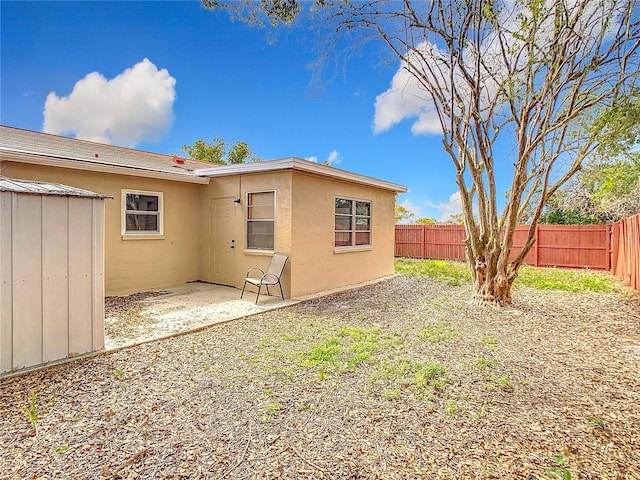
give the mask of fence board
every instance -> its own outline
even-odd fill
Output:
[[[558,225],[537,225],[536,230],[537,240],[525,258],[525,263],[536,266],[550,266],[574,268],[589,268],[609,271],[611,265],[610,238],[611,227],[607,225],[572,226]],[[466,235],[464,226],[458,225],[397,225],[395,255],[401,257],[458,260],[465,261],[464,239]],[[511,260],[515,259],[528,238],[529,225],[517,226],[514,235],[514,244],[510,256]]]
[[[525,258],[525,263],[536,266],[547,267],[585,268],[611,271],[634,289],[640,290],[640,214],[619,221],[613,225],[537,225],[536,230],[536,241]],[[463,225],[396,225],[395,236],[395,256],[424,259],[465,260],[464,239],[466,235]],[[528,238],[529,225],[517,226],[514,235],[514,244],[509,259],[514,260]]]
[[[636,290],[640,290],[640,214],[623,219],[613,225],[612,234],[611,256],[612,270],[613,274],[621,279],[627,284]]]

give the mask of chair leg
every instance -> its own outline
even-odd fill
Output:
[[[247,282],[245,281],[243,285],[243,287],[241,295],[241,300],[243,297],[243,293],[244,295],[246,284]]]
[[[283,292],[282,286],[279,280],[278,283],[278,284],[281,291],[282,300],[284,301],[285,300]]]
[[[263,285],[259,285],[258,288],[257,297],[256,295],[256,300],[255,304],[258,305],[259,295],[260,297],[261,287]]]

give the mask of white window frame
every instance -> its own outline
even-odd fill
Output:
[[[245,240],[246,250],[253,252],[259,251],[274,252],[276,243],[276,216],[277,194],[276,190],[259,190],[255,191],[246,192],[245,197]],[[273,245],[271,249],[267,248],[251,247],[249,243],[249,222],[272,222],[273,226]],[[249,219],[249,209],[258,205],[250,205],[249,201],[251,194],[262,194],[265,193],[273,193],[273,218],[267,219]]]
[[[121,221],[121,230],[122,236],[131,238],[138,237],[162,237],[164,234],[164,209],[163,192],[137,190],[121,189],[121,206],[122,210]],[[158,218],[158,222],[157,223],[158,229],[153,231],[149,230],[141,231],[128,231],[126,225],[126,220],[127,214],[142,214],[147,215],[152,214],[156,214]],[[158,213],[154,212],[133,210],[127,210],[127,205],[126,198],[128,194],[132,194],[154,196],[158,197]]]
[[[373,236],[372,209],[373,202],[370,200],[336,195],[334,198],[334,249],[337,251],[364,249],[371,249]],[[353,202],[351,212],[350,214],[340,214],[335,211],[335,206],[336,200],[344,200]],[[351,229],[347,230],[337,230],[335,227],[335,218],[339,216],[351,218]],[[351,233],[351,245],[336,245],[335,240],[335,233],[346,232]],[[369,206],[369,216],[356,215],[357,202],[367,203]],[[356,219],[359,217],[364,217],[369,219],[369,230],[357,230],[356,225]],[[356,244],[356,234],[359,233],[369,232],[369,243],[360,245]]]

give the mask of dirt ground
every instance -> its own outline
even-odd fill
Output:
[[[198,332],[146,344],[0,381],[0,479],[98,479],[222,478],[243,479],[513,479],[571,478],[576,479],[640,479],[640,300],[619,294],[546,292],[524,288],[514,290],[514,305],[507,309],[471,305],[469,286],[447,286],[427,279],[400,276],[372,286],[214,326]]]

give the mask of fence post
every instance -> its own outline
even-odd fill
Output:
[[[425,249],[426,251],[426,233],[425,229],[426,225],[421,225],[420,232],[420,259],[425,259],[426,254]]]
[[[612,244],[613,225],[607,225],[607,233],[606,237],[607,245],[607,249],[608,255],[606,255],[607,259],[607,271],[612,271],[612,248],[611,242]]]
[[[540,225],[536,223],[535,232],[535,266],[538,267],[540,263],[539,258],[539,252],[540,240],[539,233]]]

